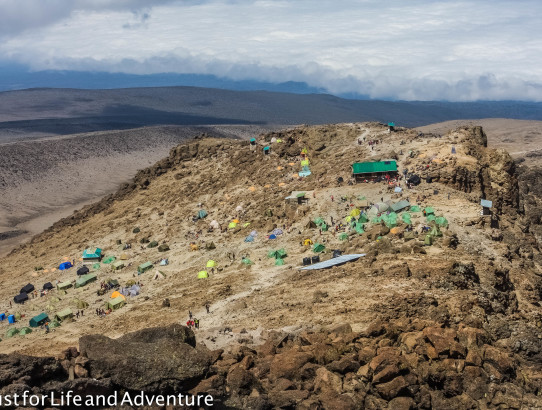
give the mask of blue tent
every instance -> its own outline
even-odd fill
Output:
[[[270,147],[268,146],[264,147],[263,150],[264,154],[269,154],[270,150]]]
[[[198,218],[201,219],[205,218],[208,215],[206,211],[202,209],[203,210],[198,211]]]
[[[59,270],[65,270],[71,268],[73,266],[71,262],[64,262],[59,265]]]
[[[247,242],[254,242],[254,237],[250,235],[246,237],[244,241]]]
[[[255,138],[251,138],[250,141],[251,144],[253,144],[257,141],[256,140]]]
[[[271,234],[269,237],[269,239],[276,239],[276,235],[275,234]]]

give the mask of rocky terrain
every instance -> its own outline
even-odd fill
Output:
[[[0,385],[4,392],[31,388],[37,392],[72,387],[78,391],[103,393],[114,390],[161,392],[209,392],[226,408],[389,409],[542,408],[542,323],[541,234],[539,170],[518,165],[505,150],[490,148],[482,127],[461,127],[441,136],[403,128],[391,133],[379,122],[292,128],[259,136],[255,148],[246,141],[201,137],[173,148],[167,157],[141,172],[116,192],[60,221],[2,259],[0,296],[5,310],[25,314],[23,321],[43,311],[53,313],[83,299],[90,305],[85,314],[47,334],[42,330],[1,340]],[[92,314],[109,296],[97,294],[98,283],[29,300],[25,305],[10,309],[9,302],[23,285],[76,279],[74,270],[58,271],[60,261],[78,259],[84,247],[99,246],[109,255],[120,256],[123,244],[129,243],[127,268],[112,272],[106,264],[95,271],[100,282],[114,277],[124,284],[133,279],[143,282],[141,295],[129,298],[126,306],[102,318]],[[400,220],[392,232],[385,222],[371,220],[360,234],[350,229],[344,241],[332,230],[320,232],[308,223],[318,217],[341,223],[365,198],[371,202],[405,199],[422,207],[430,206],[448,221],[431,246],[424,243],[421,228],[429,223],[421,213],[411,212],[415,240],[402,237],[407,224]],[[421,184],[396,194],[385,182],[349,184],[352,162],[395,158],[401,172],[406,168],[422,177]],[[357,261],[325,270],[299,271],[302,259],[316,254],[302,242],[306,239],[325,244],[322,260],[330,258],[333,250],[366,254]],[[170,265],[158,267],[166,279],[153,280],[153,271],[138,276],[134,267],[148,260],[158,261],[167,256]],[[312,176],[299,179],[301,149],[307,148]],[[307,191],[308,203],[300,206],[283,200],[293,191]],[[201,321],[200,329],[188,330],[182,326],[190,309]],[[207,279],[196,279],[209,258],[219,263]],[[283,264],[276,265],[268,252],[282,247],[288,252]],[[480,198],[493,201],[493,215],[481,216]],[[192,219],[202,207],[210,214],[205,219]],[[166,246],[164,253],[148,245],[151,240]],[[267,237],[276,227],[284,230],[275,240]],[[211,220],[216,220],[222,229],[208,230]],[[254,242],[245,242],[248,233],[257,230]],[[270,156],[261,151],[265,145],[272,147]],[[368,140],[380,140],[378,145],[368,146]],[[227,229],[235,217],[240,224]],[[2,331],[12,327],[2,322]]]

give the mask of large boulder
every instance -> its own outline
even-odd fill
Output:
[[[81,354],[87,357],[90,377],[98,379],[111,377],[112,382],[126,389],[149,391],[185,391],[196,386],[207,372],[212,362],[212,356],[210,351],[202,346],[195,347],[195,338],[193,332],[184,326],[174,324],[170,326],[146,329],[127,334],[117,339],[112,339],[102,335],[89,335],[81,337],[79,342]]]

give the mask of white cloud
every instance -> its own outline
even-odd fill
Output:
[[[0,47],[0,58],[30,64],[33,69],[68,69],[117,71],[133,73],[169,72],[211,74],[238,79],[252,79],[275,82],[303,81],[335,93],[356,92],[376,98],[469,100],[480,99],[513,99],[542,101],[542,25],[540,21],[542,2],[535,0],[451,1],[412,0],[408,2],[394,0],[384,3],[377,0],[246,0],[168,1],[152,2],[153,9],[146,7],[150,2],[141,0],[76,0],[73,7],[54,12],[67,2],[58,0],[22,1],[6,0],[10,4],[49,3],[51,14],[24,16],[24,33],[2,29],[6,36]]]

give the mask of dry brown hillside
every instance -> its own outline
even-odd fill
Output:
[[[354,332],[367,331],[367,326],[376,320],[397,325],[394,336],[387,335],[377,347],[402,346],[406,332],[421,332],[427,326],[453,330],[472,329],[485,335],[485,343],[510,360],[513,372],[485,357],[480,343],[480,360],[447,349],[422,354],[418,360],[459,360],[457,366],[473,366],[498,385],[509,383],[533,400],[540,388],[542,282],[539,275],[542,259],[532,221],[526,222],[516,167],[506,151],[487,148],[487,139],[481,127],[461,127],[441,137],[404,128],[390,134],[383,124],[367,123],[304,127],[260,136],[254,148],[246,141],[200,138],[172,149],[168,157],[142,172],[115,194],[57,223],[1,260],[1,297],[4,310],[25,314],[23,322],[44,310],[51,314],[73,304],[76,297],[89,303],[84,315],[46,335],[43,330],[1,341],[3,353],[16,351],[36,355],[50,355],[74,344],[83,334],[98,333],[113,337],[151,326],[186,322],[189,309],[202,321],[196,337],[210,348],[223,347],[235,342],[251,345],[263,342],[271,329],[293,333],[350,323]],[[308,222],[318,217],[339,223],[366,197],[371,202],[406,199],[422,208],[429,206],[449,221],[431,246],[424,245],[422,227],[429,224],[421,212],[411,212],[413,228],[420,236],[407,242],[401,233],[406,226],[399,217],[399,233],[392,233],[384,223],[366,222],[364,234],[348,231],[348,240],[341,240],[338,232],[307,228]],[[76,280],[75,269],[56,270],[63,260],[79,259],[84,248],[101,247],[106,255],[120,256],[123,247],[116,242],[130,243],[128,267],[114,272],[104,263],[97,272],[99,281],[63,294],[57,291],[9,309],[9,302],[29,281],[39,288],[46,282]],[[390,192],[385,182],[349,184],[352,162],[396,158],[401,172],[406,168],[424,178],[420,185],[409,190],[402,179],[403,193]],[[92,313],[108,299],[110,293],[98,297],[99,282],[115,277],[123,285],[130,280],[142,281],[141,295],[128,299],[127,305],[101,319]],[[355,262],[325,270],[299,271],[303,257],[316,254],[301,242],[308,238],[327,246],[322,259],[331,258],[331,250],[367,254]],[[307,148],[313,175],[299,180],[301,149]],[[284,201],[292,191],[310,191],[308,204],[299,206]],[[136,267],[145,261],[157,261],[167,256],[169,263],[137,276]],[[218,262],[218,269],[206,279],[196,279],[210,258]],[[283,266],[276,266],[268,251],[283,248],[288,252]],[[493,217],[481,217],[480,198],[493,200]],[[170,246],[166,253],[147,246],[143,238]],[[192,218],[203,207],[209,216],[194,223]],[[275,227],[285,232],[273,241],[266,238]],[[445,397],[462,396],[468,381]],[[207,232],[211,220],[217,220],[222,229]],[[243,241],[254,230],[258,232],[254,243]],[[166,275],[163,280],[152,279],[157,268]],[[228,224],[236,217],[241,223],[229,230]],[[246,267],[240,259],[247,257],[254,263]],[[265,145],[271,146],[271,155],[262,154]],[[190,242],[197,242],[199,249],[191,252]],[[382,141],[372,149],[367,140]],[[211,314],[206,314],[204,304],[209,303]],[[5,321],[0,325],[4,334],[8,327]],[[503,398],[513,394],[503,388]],[[171,307],[161,306],[167,297]]]

